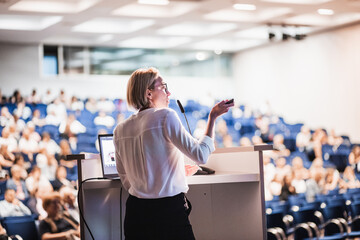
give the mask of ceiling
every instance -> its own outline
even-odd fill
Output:
[[[141,3],[135,0],[0,0],[0,41],[24,43],[36,43],[91,46],[112,46],[128,48],[151,48],[213,50],[219,52],[235,52],[273,42],[282,41],[283,33],[290,36],[288,40],[297,41],[291,37],[309,36],[318,32],[360,21],[360,0],[239,0],[155,0],[161,5]],[[274,38],[269,41],[269,33],[274,33]]]

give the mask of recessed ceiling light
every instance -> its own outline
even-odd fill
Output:
[[[76,32],[80,32],[103,33],[127,33],[136,31],[149,26],[155,22],[152,20],[143,19],[139,20],[117,19],[111,18],[94,18],[94,19],[84,22],[73,27],[72,31]]]
[[[61,13],[77,13],[85,10],[96,4],[99,0],[88,0],[66,1],[48,1],[30,0],[24,1],[24,0],[16,3],[9,7],[9,10],[14,11],[23,11],[38,12]]]
[[[187,37],[164,37],[144,36],[141,36],[133,38],[124,40],[118,45],[121,47],[142,48],[168,48],[175,47],[181,44],[184,44],[190,42],[191,38]]]
[[[171,2],[171,4],[165,7],[160,5],[144,5],[136,3],[126,5],[119,8],[113,10],[111,14],[115,15],[124,16],[132,16],[144,18],[144,17],[157,18],[171,18],[176,17],[191,11],[200,5],[198,3],[190,2]]]
[[[111,40],[114,39],[114,35],[110,34],[106,34],[102,35],[96,39],[96,41],[101,42],[106,42]]]
[[[256,6],[252,4],[242,4],[236,3],[238,4],[234,4],[233,7],[234,9],[239,10],[253,11],[256,10]]]
[[[322,15],[333,15],[334,13],[335,12],[331,9],[318,9],[317,12]]]
[[[14,15],[0,15],[0,29],[15,30],[39,31],[40,31],[44,29],[61,21],[63,17],[59,16],[34,16]]]
[[[313,5],[320,4],[332,1],[334,0],[262,0],[260,1],[269,2],[279,3],[294,4],[304,4]]]
[[[167,27],[161,29],[157,31],[159,34],[164,35],[171,35],[192,36],[202,36],[207,35],[205,36],[217,34],[231,30],[236,29],[237,25],[233,23],[210,23],[188,22],[183,22],[183,23],[171,25]]]
[[[222,54],[223,51],[220,49],[216,49],[215,48],[214,53],[218,55]]]
[[[155,5],[167,5],[169,4],[169,0],[138,0],[139,5],[140,4]]]

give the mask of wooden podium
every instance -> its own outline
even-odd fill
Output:
[[[259,145],[255,146],[217,149],[210,157],[206,165],[217,172],[212,175],[199,175],[188,177],[189,190],[187,196],[193,207],[190,218],[194,233],[197,240],[255,240],[266,239],[266,228],[263,167],[263,151],[272,149],[272,145]],[[82,187],[82,195],[80,199],[85,219],[90,228],[94,238],[103,240],[124,239],[123,232],[123,223],[125,212],[125,205],[128,194],[122,187],[120,180],[96,180],[86,181]],[[99,155],[93,154],[85,154],[82,159],[78,157],[79,182],[91,178],[102,177]],[[91,239],[89,232],[84,227],[84,221],[80,221],[82,239]]]

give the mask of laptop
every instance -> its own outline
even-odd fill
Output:
[[[115,153],[115,147],[113,141],[113,134],[101,134],[99,135],[98,136],[99,147],[100,153],[101,165],[103,176],[104,178],[113,179],[119,179],[119,177],[116,166]]]

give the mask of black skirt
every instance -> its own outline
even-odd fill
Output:
[[[175,196],[156,199],[141,199],[131,195],[129,196],[126,203],[126,211],[124,224],[125,240],[193,240],[195,239],[189,219],[189,215],[191,210],[191,205],[183,192]]]

